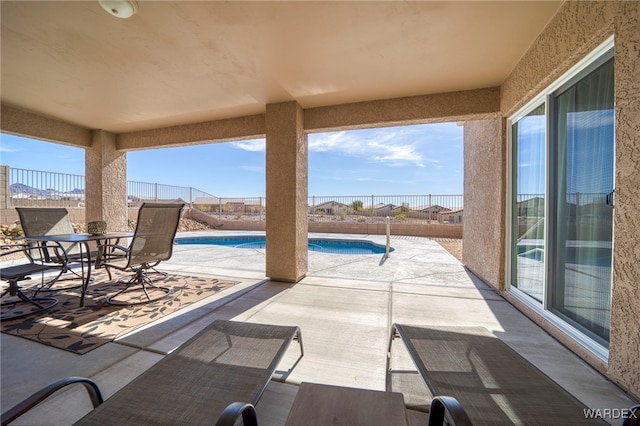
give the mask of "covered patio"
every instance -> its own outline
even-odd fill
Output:
[[[242,283],[81,356],[2,333],[2,407],[9,407],[47,383],[68,376],[87,376],[97,381],[107,397],[148,368],[215,319],[229,319],[251,322],[300,326],[304,340],[305,355],[290,373],[285,374],[299,356],[295,347],[290,350],[257,406],[259,425],[283,425],[300,384],[309,382],[375,390],[385,390],[387,348],[391,324],[398,323],[426,326],[451,325],[485,327],[575,396],[589,408],[630,407],[633,403],[622,390],[594,370],[518,311],[468,270],[454,257],[432,239],[394,237],[391,242],[395,250],[384,263],[378,255],[352,256],[310,252],[310,273],[297,285],[264,279],[264,250],[195,245],[178,245],[172,259],[162,265],[162,270],[173,273],[230,278]],[[20,419],[16,424],[71,424],[92,407],[82,389],[72,388],[58,394]],[[391,389],[403,393],[408,407],[424,405],[429,393],[417,374],[413,374],[405,389]],[[396,344],[393,369],[399,371],[416,370],[405,353]],[[416,409],[408,410],[411,425],[426,424],[427,414]],[[344,235],[340,238],[365,238],[375,242],[384,242],[381,236]],[[191,233],[187,235],[226,235],[221,231]],[[205,260],[214,259],[213,266],[204,266]]]
[[[32,386],[65,375],[89,375],[112,392],[216,317],[279,322],[298,322],[312,350],[283,384],[273,384],[262,403],[262,417],[282,420],[296,382],[336,377],[340,384],[381,389],[386,340],[393,321],[484,325],[591,407],[620,408],[630,405],[616,385],[633,397],[640,398],[640,275],[637,231],[640,227],[640,151],[636,148],[640,121],[640,39],[640,3],[619,1],[469,2],[138,2],[138,12],[126,20],[109,15],[97,1],[24,2],[1,1],[2,82],[0,128],[3,132],[86,149],[86,221],[105,220],[110,230],[123,230],[127,223],[127,151],[266,138],[266,234],[270,244],[262,260],[264,268],[246,269],[207,250],[197,264],[187,262],[180,249],[166,266],[191,273],[241,277],[247,291],[177,316],[136,334],[77,358],[2,334],[2,405],[7,405],[32,391]],[[514,195],[513,122],[532,101],[550,102],[549,88],[604,51],[610,63],[611,159],[616,169],[607,209],[615,226],[615,241],[610,240],[610,278],[605,284],[606,341],[594,341],[549,308],[549,303],[517,294],[511,274],[514,246]],[[420,249],[435,256],[419,263],[423,251],[375,280],[368,274],[377,267],[315,269],[316,256],[307,252],[308,172],[307,135],[313,132],[455,121],[464,125],[464,266],[455,263],[453,282],[432,280],[447,263],[446,253],[428,243]],[[551,286],[561,275],[549,270],[546,283]],[[29,358],[29,380],[18,381]],[[71,417],[85,409],[69,401]],[[41,419],[66,414],[40,412]],[[560,203],[550,192],[546,204]],[[393,266],[395,255],[379,267]],[[545,224],[556,220],[550,210]]]

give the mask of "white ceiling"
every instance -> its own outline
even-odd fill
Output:
[[[130,19],[118,19],[106,13],[96,1],[1,1],[1,99],[4,103],[86,127],[119,133],[263,113],[266,104],[297,99],[302,108],[499,86],[557,11],[562,2],[554,1],[441,2],[353,1],[332,2],[318,1],[289,2],[139,1],[139,12]]]

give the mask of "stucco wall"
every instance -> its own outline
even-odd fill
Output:
[[[4,209],[8,207],[10,201],[9,198],[10,191],[9,184],[10,186],[9,168],[6,166],[0,165],[0,209]]]
[[[569,1],[564,4],[557,15],[523,58],[502,86],[501,109],[505,117],[514,112],[610,36],[615,34],[615,67],[616,141],[616,206],[614,212],[614,249],[613,290],[610,353],[606,374],[636,396],[640,396],[640,305],[640,240],[637,233],[640,225],[640,113],[640,2],[577,2]],[[465,194],[465,211],[468,202]]]
[[[463,256],[464,263],[475,274],[497,289],[502,289],[504,285],[504,266],[505,202],[506,196],[504,188],[505,170],[505,160],[503,140],[503,127],[501,119],[469,121],[464,124],[464,204],[465,214]]]
[[[116,150],[116,138],[114,134],[96,129],[92,136],[92,147],[85,151],[86,183],[86,221],[103,220],[107,222],[107,230],[112,231],[126,229],[127,223],[127,194],[126,153]]]
[[[2,118],[1,127],[3,132],[38,139],[48,140],[80,147],[89,147],[91,144],[91,131],[85,128],[79,127],[69,123],[39,115],[4,104],[0,105],[0,115]]]
[[[497,117],[499,108],[499,89],[496,87],[483,89],[380,100],[305,109],[304,124],[305,130],[312,132],[369,127],[373,125],[386,126],[432,122],[452,122],[470,118],[483,119]]]
[[[296,101],[267,105],[266,117],[266,236],[269,242],[269,248],[266,254],[266,275],[277,281],[297,282],[304,277],[308,269],[308,258],[307,241],[308,227],[307,214],[308,184],[307,180],[308,170],[307,134],[303,132],[303,110]]]
[[[615,78],[616,104],[616,205],[614,221],[615,230],[614,277],[612,308],[610,363],[609,370],[610,374],[633,390],[640,399],[640,226],[640,2],[629,2],[620,7],[621,16],[616,21]]]

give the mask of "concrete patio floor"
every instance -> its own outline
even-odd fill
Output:
[[[391,244],[395,249],[387,260],[381,255],[340,255],[309,252],[309,274],[300,283],[290,284],[265,280],[265,250],[239,249],[220,246],[176,245],[172,259],[161,264],[160,270],[180,274],[229,278],[241,283],[81,356],[1,333],[1,408],[3,412],[49,382],[70,376],[83,376],[95,379],[107,398],[216,318],[300,326],[306,354],[291,372],[287,372],[298,356],[298,345],[293,345],[257,406],[260,425],[283,425],[300,382],[312,382],[385,391],[387,347],[392,324],[484,326],[590,408],[626,409],[635,403],[620,389],[564,347],[471,273],[455,258],[434,241],[416,237],[392,236]],[[42,425],[70,425],[92,408],[82,389],[76,387],[57,394],[18,420],[15,424]],[[365,239],[384,244],[385,236],[312,234],[316,236]],[[409,369],[414,368],[399,349],[394,368]],[[404,396],[408,403],[420,403],[420,389],[414,387]],[[426,424],[426,414],[411,411],[411,424]],[[177,236],[224,235],[223,231],[181,233]],[[613,419],[611,424],[620,424],[621,420]]]

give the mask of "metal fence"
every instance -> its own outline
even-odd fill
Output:
[[[66,174],[15,168],[8,168],[8,192],[10,203],[9,207],[28,207],[32,206],[47,207],[83,207],[85,200],[85,177],[81,175]]]
[[[463,195],[429,195],[389,195],[381,196],[377,195],[357,196],[313,196],[309,198],[309,221],[339,221],[384,222],[388,216],[393,222],[446,223],[462,223]]]
[[[335,221],[377,223],[385,221],[388,216],[393,222],[414,223],[462,223],[463,195],[363,195],[361,196],[310,196],[308,200],[308,217],[311,222]],[[127,198],[129,207],[136,207],[145,202],[165,202],[182,201],[203,212],[220,220],[265,220],[266,210],[266,197],[218,197],[194,188],[154,183],[127,181]],[[85,199],[85,176],[13,168],[9,168],[9,191],[10,207],[36,206],[45,207],[84,207]]]

